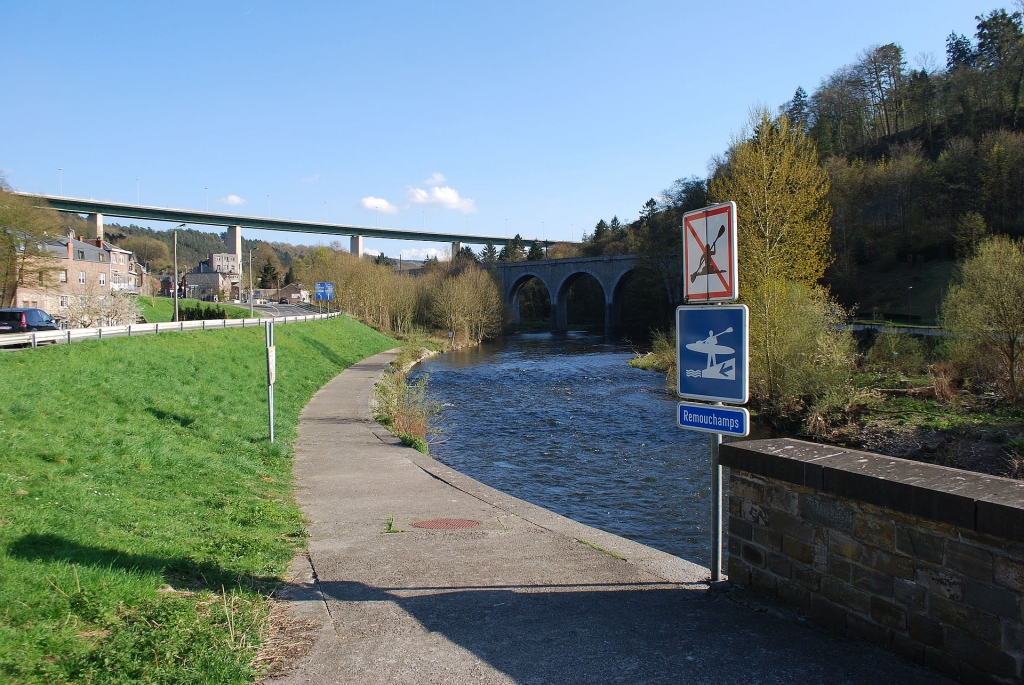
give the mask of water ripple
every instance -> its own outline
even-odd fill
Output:
[[[708,563],[709,456],[706,437],[679,429],[675,423],[676,399],[665,389],[662,375],[629,368],[626,363],[631,355],[628,349],[585,334],[531,334],[514,336],[472,350],[434,357],[422,364],[413,375],[430,374],[429,395],[442,404],[440,419],[445,441],[432,447],[435,458],[493,487],[566,516],[702,564]]]

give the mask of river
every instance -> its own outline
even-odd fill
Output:
[[[573,519],[707,566],[709,562],[710,459],[707,436],[677,428],[675,421],[676,399],[660,373],[632,369],[626,364],[633,354],[630,348],[587,333],[520,334],[450,354],[434,356],[417,367],[411,379],[429,373],[428,396],[442,406],[437,423],[441,431],[431,446],[431,455],[455,469],[497,489]]]

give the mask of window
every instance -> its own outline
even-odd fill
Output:
[[[86,282],[86,275],[84,271],[80,271],[79,274],[78,279],[78,283],[83,286]]]
[[[62,270],[59,274],[59,282],[64,283],[68,282],[68,271],[66,270]]]
[[[84,250],[78,250],[77,253],[78,257],[76,257],[80,260],[85,260],[85,254]]]
[[[59,306],[62,308],[67,308],[69,305],[69,297],[65,295],[61,295],[59,299]]]
[[[101,253],[98,253],[98,261],[100,262],[104,262],[105,260],[105,255],[103,252],[99,252]]]
[[[99,277],[99,285],[103,286],[106,285],[106,274],[100,272]]]

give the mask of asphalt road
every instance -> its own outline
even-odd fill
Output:
[[[259,312],[263,316],[271,316],[277,318],[289,316],[298,316],[311,314],[316,312],[304,306],[292,304],[267,304],[265,305],[254,305],[254,310]]]

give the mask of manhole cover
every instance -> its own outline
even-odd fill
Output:
[[[431,519],[412,523],[413,527],[428,529],[437,529],[444,530],[472,528],[478,526],[479,522],[474,520],[460,519]]]

